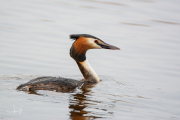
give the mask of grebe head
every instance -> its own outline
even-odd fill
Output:
[[[72,34],[71,36],[70,34],[70,39],[74,39],[75,41],[72,46],[70,50],[70,56],[76,60],[77,61],[81,62],[85,60],[86,60],[85,54],[87,50],[92,49],[107,49],[116,50],[120,50],[119,48],[108,44],[104,42],[98,38],[94,36],[87,34]]]
[[[98,38],[94,36],[86,34],[74,34],[69,36],[71,37],[70,38],[75,40],[75,41],[72,45],[71,49],[70,50],[70,56],[75,60],[78,65],[79,68],[81,72],[84,77],[84,80],[93,83],[98,83],[100,80],[98,76],[91,66],[90,65],[86,59],[86,55],[85,55],[87,50],[92,49],[105,49],[120,50],[119,48],[108,44],[104,42]]]

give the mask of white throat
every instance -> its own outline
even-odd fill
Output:
[[[94,83],[98,83],[100,80],[98,76],[91,66],[90,65],[88,61],[86,60],[82,61],[84,62],[78,62],[77,60],[77,63],[82,74],[83,74],[85,81],[91,82]]]

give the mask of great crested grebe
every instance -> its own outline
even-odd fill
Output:
[[[44,77],[40,77],[33,79],[28,82],[24,84],[19,85],[17,88],[17,90],[29,91],[40,90],[54,90],[58,91],[71,90],[75,88],[80,86],[85,83],[98,83],[100,80],[98,76],[90,65],[86,59],[86,54],[87,50],[92,49],[103,49],[120,50],[119,48],[108,44],[104,42],[98,38],[94,36],[86,34],[72,34],[71,36],[70,34],[70,39],[74,39],[75,41],[72,45],[70,49],[70,55],[76,62],[84,78],[83,80],[79,81],[67,78],[46,76]]]

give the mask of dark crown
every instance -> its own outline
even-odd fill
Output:
[[[94,36],[87,34],[72,34],[71,36],[70,34],[70,39],[72,39],[76,40],[80,37],[83,36],[81,37],[90,38],[99,39],[100,41],[100,39]]]

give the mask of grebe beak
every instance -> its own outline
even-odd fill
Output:
[[[97,43],[98,45],[105,49],[118,50],[119,50],[121,49],[117,47],[106,43],[104,42],[102,43]]]

